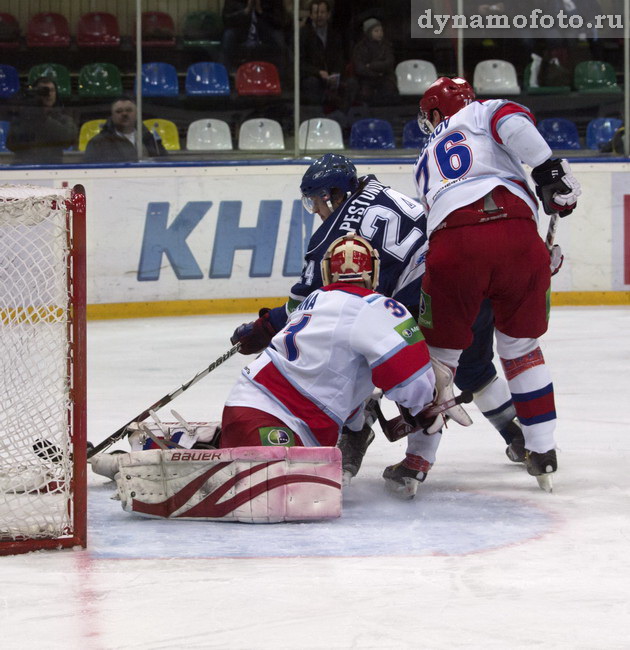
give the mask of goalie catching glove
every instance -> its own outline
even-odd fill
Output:
[[[254,321],[240,325],[234,332],[230,340],[233,345],[240,343],[239,353],[246,355],[258,353],[265,349],[277,332],[271,322],[270,317],[271,310],[267,308],[262,308],[259,312],[259,318]]]
[[[581,193],[581,188],[579,183],[572,173],[568,161],[564,159],[550,159],[532,170],[532,177],[536,185],[536,192],[543,206],[545,213],[549,215],[557,213],[562,217],[567,216],[576,208],[577,198]]]

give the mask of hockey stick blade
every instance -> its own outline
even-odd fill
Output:
[[[97,445],[88,450],[87,456],[88,460],[97,454],[102,452],[118,441],[124,438],[129,432],[130,425],[136,422],[141,422],[151,415],[151,411],[156,411],[169,403],[174,399],[231,357],[240,349],[240,343],[238,343],[218,358],[206,368],[198,373],[189,381],[170,393],[165,395],[149,407],[139,414],[134,417],[121,427]]]
[[[373,408],[385,436],[391,442],[395,442],[405,437],[411,433],[421,430],[419,426],[414,426],[399,416],[391,420],[387,420],[381,410],[377,403]],[[473,399],[473,394],[469,391],[465,391],[452,399],[431,407],[421,413],[425,417],[429,417],[436,416],[446,411],[456,405],[464,403],[470,403]]]
[[[44,439],[40,439],[33,444],[32,446],[34,453],[42,459],[51,461],[54,463],[61,463],[63,459],[63,453],[60,447],[49,441]]]

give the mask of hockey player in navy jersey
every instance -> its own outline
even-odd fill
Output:
[[[293,287],[286,305],[270,310],[262,308],[259,319],[236,328],[231,342],[240,342],[243,354],[252,354],[263,350],[277,331],[283,327],[290,312],[313,291],[322,286],[320,266],[323,255],[332,241],[348,232],[356,231],[380,252],[381,270],[378,291],[401,301],[417,317],[420,284],[424,268],[426,218],[417,201],[384,185],[371,175],[358,178],[354,164],[345,156],[329,153],[314,162],[302,177],[301,190],[305,207],[320,216],[323,222],[310,239],[301,276]],[[491,312],[487,304],[481,311],[475,325],[475,342],[462,356],[457,378],[457,387],[474,393],[476,404],[506,440],[508,458],[516,462],[524,461],[524,444],[506,382],[498,377],[493,364],[493,324]],[[406,458],[388,471],[387,484],[395,492],[402,488],[406,495],[415,488],[435,459],[435,448],[439,438],[428,440],[412,436]],[[344,469],[352,477],[358,472],[364,453],[374,437],[369,420],[361,432],[342,436],[340,444],[344,458]]]
[[[476,101],[472,87],[463,79],[441,77],[428,88],[420,102],[420,125],[430,136],[414,167],[418,194],[427,209],[429,245],[419,321],[433,357],[454,370],[473,338],[471,327],[484,300],[490,300],[495,321],[497,346],[525,439],[527,469],[544,490],[551,490],[551,476],[557,468],[554,434],[556,419],[553,386],[538,340],[547,329],[551,270],[549,252],[537,231],[537,201],[529,186],[521,161],[533,168],[532,177],[546,214],[568,215],[575,207],[581,190],[566,160],[554,159],[550,148],[535,127],[535,120],[528,108],[507,100]]]

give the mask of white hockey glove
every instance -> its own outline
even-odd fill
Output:
[[[444,408],[442,420],[445,421],[445,416],[447,416],[462,426],[469,426],[473,423],[469,415],[461,405],[461,402],[455,398],[453,381],[454,377],[452,370],[447,366],[436,359],[432,357],[431,361],[436,380],[435,408]],[[439,416],[434,423],[425,430],[430,434],[435,433],[440,430],[441,426]],[[421,416],[424,413],[430,412],[430,406],[415,417]],[[467,402],[471,401],[472,395],[465,398],[467,399],[461,401]]]
[[[543,206],[545,213],[550,215],[556,213],[563,217],[571,213],[576,206],[578,197],[581,193],[581,188],[579,183],[572,173],[568,161],[564,159],[550,159],[532,170],[532,177],[536,186],[536,192]]]
[[[560,269],[563,263],[564,258],[561,247],[558,245],[553,245],[553,246],[550,252],[550,263],[551,275],[554,276]]]

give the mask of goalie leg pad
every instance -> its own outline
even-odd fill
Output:
[[[308,448],[300,447],[239,447],[214,450],[154,450],[121,455],[116,480],[123,510],[148,517],[256,523],[315,520],[340,517],[341,513],[341,454],[339,449],[331,447]]]

